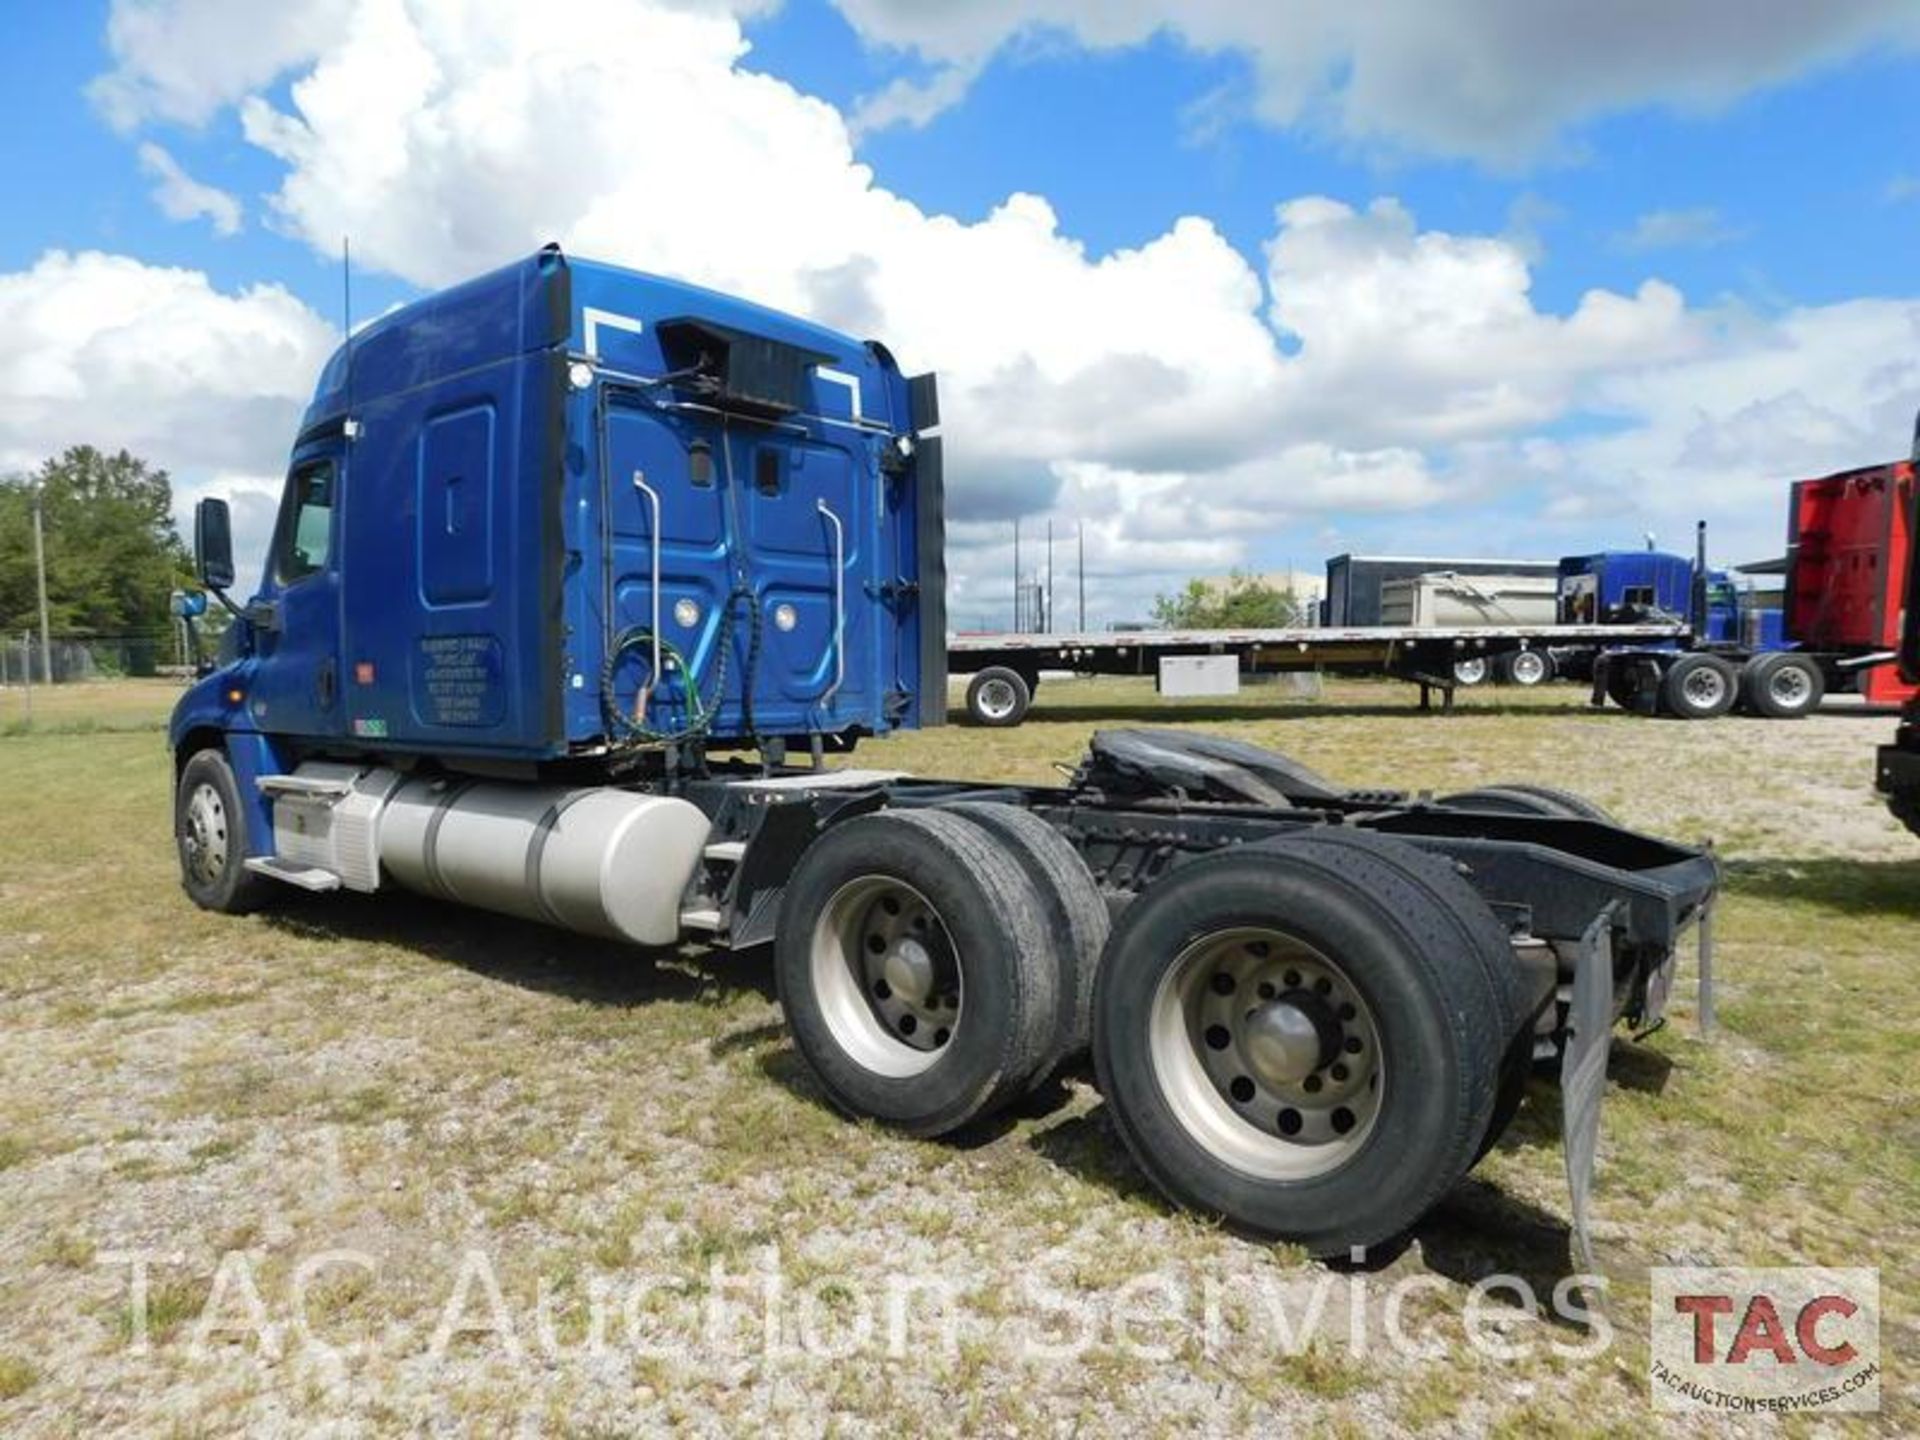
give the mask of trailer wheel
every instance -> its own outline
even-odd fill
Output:
[[[1004,728],[1019,726],[1031,705],[1033,687],[1024,676],[1009,667],[992,666],[979,671],[968,685],[966,696],[966,708],[972,722],[983,727]]]
[[[1086,1050],[1089,1042],[1094,981],[1111,926],[1110,910],[1084,860],[1064,836],[1031,811],[1013,804],[968,802],[945,807],[947,812],[962,815],[995,836],[1019,862],[1039,896],[1048,921],[1047,933],[1056,938],[1059,970],[1060,1022],[1045,1071]]]
[[[1554,679],[1555,669],[1551,658],[1545,651],[1525,649],[1512,652],[1500,658],[1498,669],[1500,682],[1529,689]]]
[[[240,801],[238,784],[223,752],[216,747],[195,751],[183,768],[176,788],[174,829],[183,887],[196,906],[229,915],[256,910],[268,897],[267,880],[244,867],[250,849],[246,812]]]
[[[1096,987],[1094,1044],[1100,1084],[1135,1160],[1169,1198],[1262,1236],[1294,1241],[1323,1256],[1378,1244],[1407,1230],[1471,1166],[1487,1138],[1512,1037],[1525,1022],[1519,978],[1502,927],[1476,893],[1449,866],[1384,837],[1329,832],[1253,844],[1190,863],[1148,889],[1124,914],[1109,944]]]
[[[1720,656],[1711,654],[1692,654],[1680,657],[1667,671],[1661,682],[1661,699],[1666,710],[1679,718],[1695,720],[1716,718],[1727,714],[1732,708],[1738,695],[1738,675],[1733,665]]]
[[[1555,817],[1588,819],[1610,824],[1617,823],[1612,815],[1598,804],[1574,792],[1528,782],[1502,782],[1442,797],[1439,803],[1446,806]]]
[[[1741,692],[1747,708],[1759,716],[1775,719],[1801,718],[1816,711],[1825,695],[1825,677],[1818,663],[1808,657],[1788,652],[1774,652],[1759,656],[1746,666],[1741,677]]]
[[[796,1044],[836,1107],[917,1135],[938,1136],[992,1112],[1022,1092],[1047,1057],[1059,1027],[1058,965],[1051,952],[1046,912],[1024,870],[991,833],[961,816],[930,811],[889,811],[839,822],[802,854],[786,888],[774,958],[779,995]]]
[[[1486,683],[1490,676],[1492,667],[1488,659],[1484,655],[1457,660],[1452,667],[1453,676],[1456,684],[1463,687],[1474,687]]]

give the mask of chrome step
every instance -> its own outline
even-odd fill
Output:
[[[321,798],[342,798],[352,793],[352,784],[348,780],[287,774],[260,776],[256,782],[258,790],[269,797],[282,795]]]
[[[342,882],[340,876],[323,868],[298,866],[275,857],[250,857],[243,862],[248,871],[280,880],[308,891],[322,892],[340,889]]]
[[[709,933],[717,933],[722,930],[724,923],[722,912],[717,909],[692,909],[682,911],[679,918],[684,929]]]
[[[703,848],[706,860],[724,863],[738,864],[744,856],[747,843],[743,840],[728,840],[708,844]]]

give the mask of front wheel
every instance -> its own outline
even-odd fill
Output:
[[[224,754],[219,749],[203,749],[193,754],[182,769],[175,796],[174,830],[184,890],[197,906],[219,913],[243,913],[257,908],[265,900],[267,881],[244,866],[250,849],[247,815],[241,803],[237,781]]]

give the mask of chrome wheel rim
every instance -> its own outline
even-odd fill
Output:
[[[926,1072],[940,1058],[958,1027],[963,999],[959,957],[945,923],[918,889],[890,877],[870,876],[848,881],[832,894],[815,924],[810,950],[812,984],[825,1022],[842,1051],[864,1068],[887,1077],[906,1078]]]
[[[1213,1156],[1256,1179],[1299,1181],[1325,1175],[1345,1164],[1363,1148],[1377,1123],[1386,1077],[1378,1025],[1363,995],[1338,963],[1299,938],[1267,928],[1245,928],[1208,935],[1187,948],[1161,979],[1151,1006],[1149,1051],[1157,1082],[1178,1123]]]
[[[191,878],[203,885],[216,884],[224,873],[228,862],[229,838],[228,819],[220,793],[213,784],[203,782],[195,788],[188,801],[182,838],[186,868]]]
[[[977,693],[976,702],[982,714],[991,719],[1004,719],[1012,715],[1017,705],[1017,696],[1013,685],[1004,679],[994,678],[982,684]]]
[[[1727,694],[1725,679],[1717,670],[1707,666],[1699,666],[1685,676],[1682,687],[1685,696],[1691,706],[1698,709],[1710,709],[1720,704]]]
[[[1537,652],[1521,651],[1516,654],[1509,665],[1513,680],[1522,685],[1533,685],[1541,683],[1545,679],[1546,661]]]
[[[1806,705],[1811,693],[1811,683],[1805,671],[1797,665],[1786,665],[1775,670],[1768,682],[1770,697],[1776,704],[1785,708],[1797,709]]]
[[[1489,664],[1483,657],[1457,661],[1453,668],[1456,681],[1464,685],[1477,685],[1485,680]]]

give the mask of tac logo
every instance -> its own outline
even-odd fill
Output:
[[[1650,1384],[1654,1406],[1662,1410],[1706,1409],[1732,1413],[1858,1412],[1880,1409],[1879,1299],[1877,1269],[1769,1268],[1725,1268],[1655,1268],[1651,1274]]]

